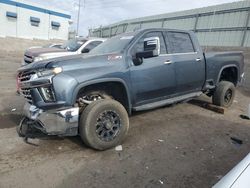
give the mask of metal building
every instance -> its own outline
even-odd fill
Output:
[[[201,45],[206,46],[250,46],[250,1],[240,1],[236,2],[201,8],[190,10],[171,13],[163,14],[152,16],[128,20],[92,30],[88,31],[91,36],[105,37],[109,37],[125,32],[127,32],[142,28],[155,28],[160,27],[174,29],[179,29],[192,30],[196,33]]]
[[[33,39],[33,38],[40,39],[46,39],[44,40],[53,39],[61,39],[65,40],[68,39],[69,26],[71,17],[67,12],[60,10],[38,5],[39,4],[25,2],[24,0],[0,0],[0,37],[7,37],[5,36],[13,37]]]

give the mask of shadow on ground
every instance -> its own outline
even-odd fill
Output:
[[[18,125],[22,118],[22,115],[18,114],[7,114],[5,115],[0,115],[0,123],[1,121],[0,129],[3,129],[15,127]]]

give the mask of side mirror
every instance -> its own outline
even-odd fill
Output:
[[[90,49],[86,48],[85,47],[82,51],[82,53],[89,53],[90,51]]]
[[[152,51],[148,51],[140,52],[136,53],[136,58],[150,58],[159,56],[158,52],[155,50],[150,50]]]
[[[144,50],[145,51],[136,53],[136,58],[149,58],[156,57],[160,55],[160,41],[159,37],[148,37],[150,38],[145,38],[144,41]]]
[[[141,65],[143,62],[143,58],[149,58],[156,57],[160,55],[160,41],[159,37],[149,37],[144,39],[144,48],[143,52],[138,52],[136,53],[134,59],[133,57],[133,62],[135,66]]]
[[[155,51],[157,56],[157,53],[159,56],[160,52],[160,41],[159,37],[148,37],[150,38],[145,38],[144,41],[144,51]]]

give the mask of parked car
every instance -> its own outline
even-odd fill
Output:
[[[248,154],[244,159],[221,179],[218,183],[213,186],[213,188],[249,188],[250,186],[250,178],[249,180],[250,174],[250,154]]]
[[[100,44],[105,41],[105,39],[99,38],[78,38],[67,41],[63,44],[59,46],[56,44],[52,47],[53,46],[37,47],[29,48],[29,49],[25,51],[24,58],[22,65],[26,65],[34,62],[53,58],[66,56],[79,54],[83,53],[87,53],[94,48]]]
[[[145,29],[116,36],[106,41],[94,49],[88,55],[82,55],[58,58],[28,65],[18,70],[18,81],[21,93],[27,101],[24,110],[25,116],[17,130],[22,137],[26,134],[27,127],[39,129],[44,133],[50,135],[75,136],[79,134],[86,145],[98,150],[104,150],[120,144],[126,136],[129,128],[129,121],[128,116],[134,111],[148,110],[195,97],[204,93],[213,98],[213,104],[228,107],[232,104],[235,94],[235,88],[244,75],[243,70],[244,64],[242,52],[204,53],[194,33],[190,31],[158,29]]]
[[[52,43],[42,46],[33,46],[29,48],[28,49],[28,50],[36,48],[61,48],[63,44],[59,43]]]
[[[50,44],[48,44],[41,47],[45,48],[62,48],[63,44],[61,43],[52,43]]]

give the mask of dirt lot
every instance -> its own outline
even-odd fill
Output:
[[[27,144],[16,135],[15,127],[20,119],[23,102],[22,98],[15,95],[15,71],[20,64],[22,57],[22,51],[11,52],[13,51],[4,52],[0,50],[0,65],[1,69],[0,76],[0,159],[0,187],[210,187],[214,184],[244,157],[249,153],[250,145],[250,121],[240,119],[238,115],[247,113],[247,107],[250,102],[250,93],[247,89],[250,78],[238,92],[232,107],[226,111],[224,115],[218,114],[202,107],[202,103],[211,102],[209,98],[203,96],[187,103],[182,103],[150,111],[134,114],[130,119],[130,128],[129,135],[123,145],[123,150],[119,152],[112,149],[102,152],[94,151],[85,147],[79,137],[67,138],[50,137],[30,140],[31,144]],[[232,144],[230,137],[235,137],[243,140],[243,145]],[[244,49],[247,59],[247,72],[249,73],[250,58],[248,54],[248,49]],[[15,108],[15,113],[10,111]]]

